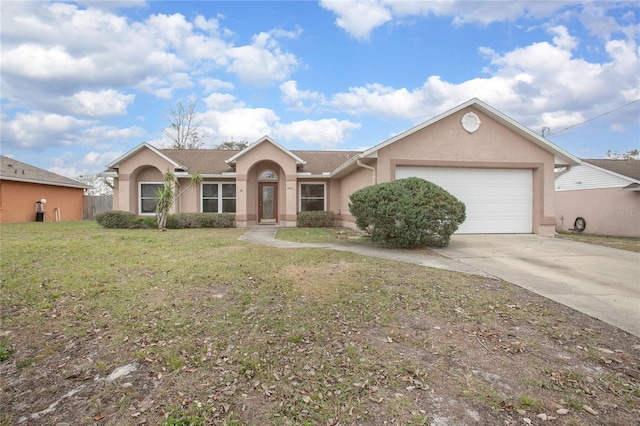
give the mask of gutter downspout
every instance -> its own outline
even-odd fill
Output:
[[[365,168],[371,170],[372,172],[372,181],[374,185],[377,183],[377,179],[376,170],[374,167],[367,165],[363,164],[359,158],[356,163],[359,167]]]

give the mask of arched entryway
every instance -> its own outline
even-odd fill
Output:
[[[258,224],[275,224],[278,220],[278,174],[270,168],[262,169],[258,174]]]

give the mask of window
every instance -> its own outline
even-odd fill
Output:
[[[236,185],[232,183],[202,183],[202,212],[222,213],[235,213],[236,209]]]
[[[312,184],[300,184],[300,211],[322,211],[326,210],[325,195],[325,183],[314,183]]]
[[[272,170],[268,169],[262,171],[257,179],[262,180],[277,180],[278,178],[277,174]]]
[[[163,187],[163,183],[153,182],[149,182],[145,183],[139,183],[139,214],[151,214],[155,213],[156,207],[156,196],[158,189]]]

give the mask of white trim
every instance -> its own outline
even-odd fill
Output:
[[[326,182],[310,181],[303,181],[298,183],[298,212],[302,212],[302,192],[301,185],[323,185],[323,211],[327,211],[327,186]]]
[[[234,213],[236,212],[223,212],[223,200],[228,198],[223,197],[223,190],[222,185],[235,185],[236,189],[236,193],[234,199],[236,202],[236,209],[237,207],[237,183],[234,181],[203,181],[200,185],[200,194],[199,198],[200,204],[200,213]],[[218,198],[217,196],[218,204],[218,212],[204,212],[204,193],[203,186],[206,185],[214,185],[214,184],[218,186]],[[210,197],[206,199],[211,199]]]
[[[140,181],[142,182],[138,182],[138,186],[137,201],[138,206],[137,211],[138,209],[138,215],[143,216],[148,216],[155,215],[155,211],[150,213],[146,212],[142,212],[142,185],[148,185],[146,184],[153,185],[164,185],[164,182],[144,181]]]
[[[279,144],[268,136],[264,136],[252,144],[251,144],[246,148],[225,161],[225,163],[230,164],[235,164],[238,158],[243,155],[255,148],[257,146],[265,142],[269,142],[289,156],[295,160],[298,165],[302,165],[306,164],[306,162],[281,145]]]
[[[554,154],[556,165],[571,165],[580,163],[579,159],[546,139],[538,135],[492,107],[476,98],[472,99],[437,116],[399,134],[380,143],[365,151],[361,154],[361,158],[376,155],[379,150],[435,123],[452,115],[468,108],[474,108],[490,116],[494,119],[528,140],[549,152]]]
[[[134,148],[112,162],[107,166],[107,169],[119,168],[119,163],[125,160],[129,157],[133,155],[144,148],[147,148],[160,157],[171,164],[175,169],[188,170],[187,167],[176,162],[148,143],[144,142]]]

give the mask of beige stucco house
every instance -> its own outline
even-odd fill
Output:
[[[617,236],[640,237],[640,160],[629,159],[625,160],[611,159],[583,159],[579,165],[560,170],[556,177],[556,214],[559,230],[566,232],[574,228],[576,219],[581,218],[586,222],[585,233]]]
[[[162,184],[162,175],[168,170],[177,175],[179,196],[174,207],[174,212],[235,212],[236,226],[241,227],[273,223],[286,227],[296,227],[297,212],[309,210],[334,211],[339,226],[355,227],[355,220],[349,211],[349,194],[368,185],[413,176],[422,177],[441,186],[463,201],[467,207],[467,219],[457,232],[462,233],[533,233],[552,236],[555,232],[554,185],[554,168],[578,164],[578,159],[478,99],[473,99],[364,151],[311,151],[289,150],[266,135],[242,151],[157,149],[145,142],[111,163],[101,175],[115,178],[114,209],[130,211],[140,215],[153,214],[155,189]],[[205,181],[197,187],[189,187],[189,176],[198,171]]]

